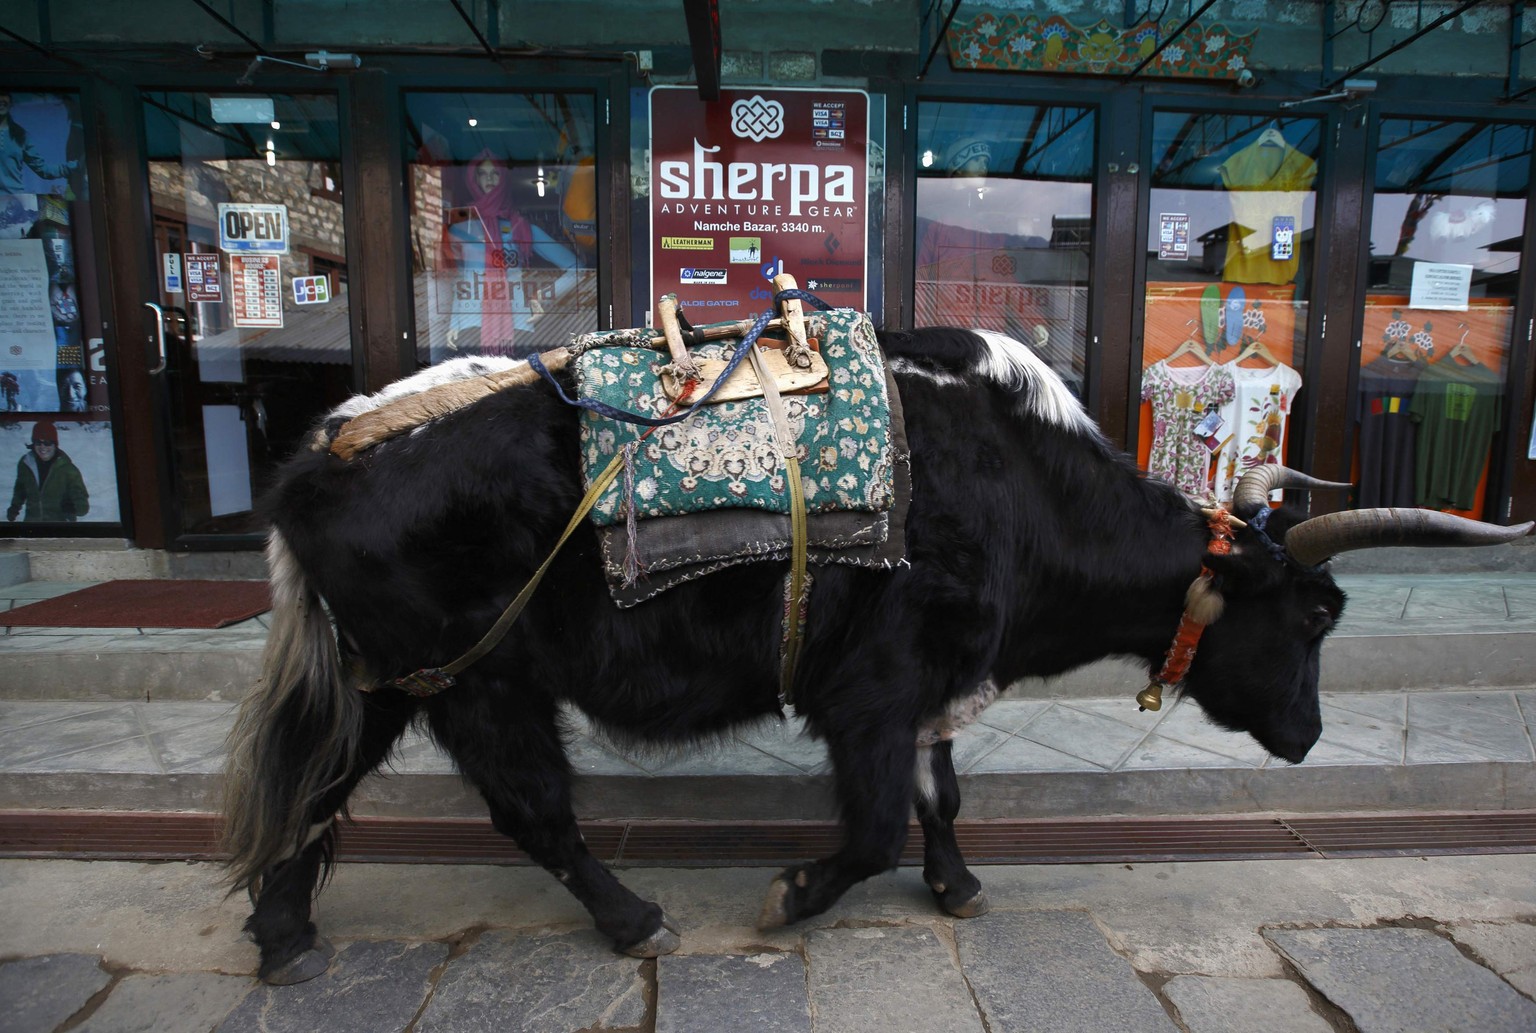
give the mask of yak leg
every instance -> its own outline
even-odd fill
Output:
[[[627,888],[589,852],[575,820],[571,802],[571,769],[559,733],[553,701],[519,697],[515,720],[478,688],[461,690],[466,704],[434,716],[434,732],[487,802],[493,826],[559,880],[591,914],[597,929],[612,939],[618,949],[635,957],[653,957],[674,951],[682,941],[658,905],[643,900]]]
[[[896,867],[907,837],[914,787],[915,740],[911,728],[881,726],[849,732],[839,731],[826,736],[833,765],[844,833],[843,847],[830,857],[785,869],[772,881],[758,921],[759,928],[766,929],[785,925],[826,911],[852,886],[869,877]]]
[[[918,748],[916,810],[924,835],[924,877],[943,911],[958,917],[967,918],[979,916],[988,910],[989,905],[977,879],[966,867],[955,836],[954,821],[960,809],[960,794],[952,757],[952,740],[942,740],[931,746]]]
[[[260,948],[259,978],[270,984],[283,985],[301,982],[324,973],[335,950],[321,937],[311,919],[311,907],[323,867],[334,850],[335,818],[360,780],[382,762],[416,710],[414,700],[402,694],[371,694],[364,697],[363,726],[356,763],[350,771],[336,773],[336,781],[310,815],[310,834],[295,856],[271,865],[263,872],[254,894],[254,910],[243,926]]]

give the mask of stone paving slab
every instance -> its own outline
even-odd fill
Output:
[[[657,993],[655,1033],[701,1033],[708,1030],[728,1030],[732,1033],[812,1033],[812,1027],[805,961],[796,953],[760,952],[752,954],[668,956],[657,959]]]
[[[340,1033],[402,1033],[417,1014],[430,987],[434,969],[444,961],[449,949],[441,943],[381,942],[360,941],[339,949],[326,973],[307,982],[291,986],[259,986],[251,991],[217,1028],[217,1033],[315,1033],[318,1029]]]
[[[251,978],[203,972],[163,974],[132,974],[120,980],[103,1003],[80,1025],[72,1028],[70,1033],[206,1033],[216,1027],[257,985]]]
[[[639,1027],[647,1012],[647,991],[638,960],[616,955],[609,944],[594,931],[541,935],[521,935],[497,931],[486,933],[463,955],[450,961],[414,1029],[419,1033],[572,1033],[580,1031]]]
[[[1536,925],[1497,923],[1459,923],[1445,929],[1458,943],[1472,951],[1474,955],[1527,997],[1536,998]]]
[[[1235,1030],[1261,1030],[1265,1033],[1334,1033],[1334,1026],[1313,1009],[1305,991],[1294,984],[1280,979],[1248,980],[1181,974],[1164,985],[1163,994],[1174,1006],[1176,1015],[1188,1033],[1231,1033]]]
[[[1346,1013],[1362,1033],[1400,1033],[1430,1029],[1450,1033],[1527,1033],[1536,1028],[1536,1003],[1524,997],[1496,975],[1460,953],[1451,941],[1427,929],[1389,927],[1364,929],[1267,930],[1265,935],[1315,988]]]
[[[90,999],[111,983],[111,976],[102,968],[100,956],[78,953],[60,953],[17,959],[0,965],[0,1033],[48,1033],[84,1007]]]
[[[984,1033],[984,1026],[949,945],[941,941],[932,929],[917,926],[840,928],[817,930],[806,937],[807,968],[814,1029],[819,1033],[930,1033],[939,1029],[949,1033]]]
[[[1109,948],[1103,935],[1086,913],[1056,911],[989,915],[985,921],[963,923],[955,927],[961,962],[991,1033],[1032,1033],[1041,1029],[1061,1033],[1097,1033],[1111,1029],[1123,1033],[1175,1033],[1176,1029],[1151,990],[1141,982],[1133,968]]]

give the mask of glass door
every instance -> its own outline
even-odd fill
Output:
[[[143,96],[157,288],[146,304],[157,311],[164,344],[156,397],[168,435],[166,466],[172,537],[186,543],[190,537],[258,534],[253,506],[278,462],[295,452],[315,416],[349,396],[353,380],[337,103],[333,95],[251,94],[224,97],[192,92],[147,92]]]
[[[1147,269],[1144,305],[1139,456],[1142,466],[1197,500],[1229,503],[1240,475],[1259,465],[1284,463],[1305,362],[1322,119],[1246,113],[1159,111],[1153,113],[1150,192],[1146,232]]]
[[[1487,499],[1492,460],[1510,416],[1508,379],[1534,129],[1529,125],[1426,118],[1383,118],[1380,123],[1370,223],[1370,254],[1364,304],[1356,412],[1355,500],[1358,507],[1419,506],[1490,520],[1500,519],[1497,501]]]

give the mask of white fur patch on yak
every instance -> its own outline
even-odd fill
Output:
[[[418,394],[437,386],[505,371],[525,362],[504,357],[465,357],[447,361],[390,384],[374,394],[354,396],[331,411],[327,420],[352,418],[403,398]]]

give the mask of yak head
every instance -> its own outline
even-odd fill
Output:
[[[1231,730],[1247,732],[1272,754],[1294,764],[1303,760],[1322,732],[1318,692],[1321,647],[1343,612],[1346,597],[1327,570],[1327,559],[1341,551],[1390,545],[1433,546],[1500,544],[1529,533],[1532,523],[1506,528],[1433,511],[1401,508],[1346,511],[1305,519],[1291,509],[1269,510],[1270,491],[1285,487],[1350,487],[1317,480],[1279,466],[1265,466],[1246,474],[1233,496],[1233,514],[1248,525],[1237,532],[1231,553],[1206,556],[1220,613],[1205,630],[1183,686],[1213,721]],[[1348,688],[1348,671],[1335,671],[1333,680],[1341,688]]]

